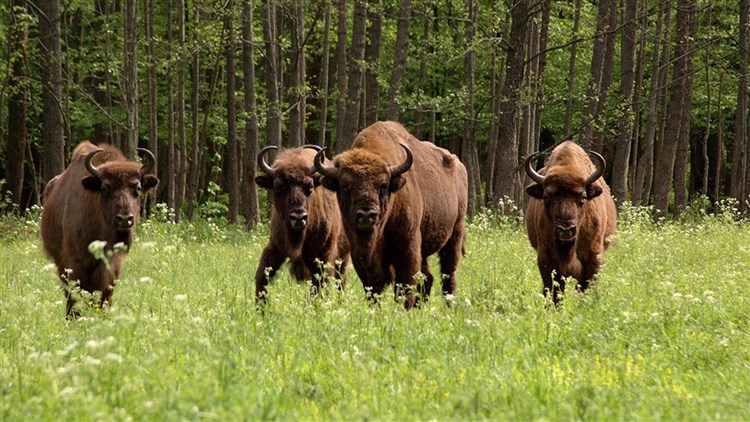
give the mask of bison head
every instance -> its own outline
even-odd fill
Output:
[[[337,164],[333,167],[326,167],[323,163],[325,150],[320,151],[315,158],[315,167],[320,174],[324,176],[320,182],[327,188],[337,193],[337,197],[345,224],[359,232],[366,233],[371,233],[379,223],[386,210],[391,193],[398,191],[406,182],[402,175],[411,168],[413,161],[413,154],[408,147],[401,145],[406,153],[406,159],[398,165],[388,165],[383,158],[366,150],[350,150],[339,155],[334,161]]]
[[[155,160],[154,156],[149,150],[140,148],[137,150],[143,153],[145,158],[143,165],[135,162],[120,160],[106,161],[97,167],[91,162],[96,155],[105,150],[99,149],[90,152],[85,159],[85,167],[90,174],[82,179],[83,188],[99,194],[100,206],[104,222],[113,226],[111,226],[118,235],[129,234],[136,223],[140,210],[140,194],[153,188],[159,183],[157,176],[148,173],[153,167]]]
[[[531,197],[544,201],[544,209],[548,219],[552,224],[555,240],[561,244],[573,244],[576,240],[578,229],[585,207],[586,201],[594,199],[602,193],[602,189],[598,184],[594,184],[602,175],[606,166],[604,158],[599,154],[592,151],[591,155],[594,159],[595,171],[590,174],[580,172],[574,165],[567,166],[556,166],[545,169],[544,176],[533,169],[532,164],[540,153],[533,154],[526,159],[525,164],[526,173],[535,183],[527,186],[526,191]]]
[[[301,232],[307,225],[310,196],[313,192],[314,187],[319,184],[319,177],[315,177],[315,167],[309,165],[309,158],[301,154],[278,159],[272,168],[265,160],[265,156],[269,151],[279,149],[275,146],[266,146],[259,151],[257,158],[258,165],[263,173],[255,178],[256,184],[273,192],[273,205],[276,211],[286,224],[289,229],[295,232]],[[320,147],[313,145],[307,145],[303,147],[320,151]]]

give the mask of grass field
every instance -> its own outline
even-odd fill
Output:
[[[388,297],[375,307],[365,301],[361,284],[351,268],[349,291],[328,290],[324,297],[310,298],[307,287],[293,282],[284,270],[270,287],[268,310],[260,312],[255,309],[253,275],[267,235],[267,227],[250,234],[211,223],[190,225],[151,220],[142,223],[110,309],[86,311],[80,320],[66,321],[62,293],[36,234],[36,218],[0,223],[0,420],[332,420],[749,420],[750,411],[750,223],[734,221],[731,215],[692,218],[689,222],[652,225],[641,210],[627,212],[595,286],[584,295],[570,293],[559,310],[545,306],[534,254],[520,225],[483,216],[470,225],[466,256],[460,268],[458,293],[450,307],[438,294],[420,308],[408,312]]]

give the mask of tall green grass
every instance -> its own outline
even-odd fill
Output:
[[[570,292],[559,310],[545,305],[533,252],[519,223],[489,215],[479,216],[470,224],[466,256],[460,267],[458,294],[449,305],[437,294],[421,307],[408,312],[388,295],[376,307],[365,301],[362,286],[351,268],[348,291],[326,290],[322,297],[310,298],[308,287],[294,282],[284,270],[270,287],[268,307],[261,313],[254,305],[254,272],[268,232],[264,226],[252,234],[209,222],[176,225],[158,218],[142,222],[110,309],[87,309],[79,320],[66,321],[62,291],[36,234],[36,218],[0,223],[0,420],[236,420],[240,419],[527,420],[660,420],[748,420],[750,410],[750,226],[727,215],[694,217],[690,222],[653,225],[644,210],[628,209],[622,216],[619,231],[595,286],[584,295]]]

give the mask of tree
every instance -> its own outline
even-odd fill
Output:
[[[235,73],[235,50],[236,46],[234,38],[233,17],[233,0],[228,0],[224,16],[224,20],[227,37],[225,48],[226,65],[227,125],[227,134],[226,157],[227,163],[226,170],[227,190],[229,197],[228,219],[231,224],[236,224],[239,211],[239,183],[238,158],[239,152],[237,143],[236,122]]]
[[[337,87],[336,121],[335,142],[337,150],[342,150],[338,145],[344,143],[343,139],[345,119],[344,118],[346,111],[346,90],[347,84],[346,63],[347,57],[346,53],[347,37],[347,0],[339,0],[337,6],[338,15],[337,26],[336,61]]]
[[[379,85],[378,81],[379,71],[378,65],[380,57],[382,26],[382,6],[379,0],[374,0],[369,3],[371,5],[368,14],[370,25],[367,34],[367,42],[364,57],[366,63],[365,72],[365,81],[364,88],[365,98],[364,107],[365,115],[364,126],[370,125],[378,120],[378,112],[380,93]]]
[[[367,6],[362,0],[356,0],[354,8],[352,34],[352,43],[347,64],[348,65],[346,105],[344,116],[343,131],[341,137],[337,138],[336,148],[338,152],[344,151],[350,147],[359,130],[359,118],[361,89],[364,70],[362,64],[364,60],[367,11]]]
[[[149,138],[148,148],[157,158],[155,165],[154,172],[158,174],[159,169],[158,132],[158,113],[157,94],[158,88],[156,72],[157,67],[156,46],[156,41],[154,31],[154,0],[146,0],[144,3],[144,13],[146,17],[146,40],[147,50],[146,52],[148,65],[147,70],[148,111],[149,130],[148,128]],[[149,190],[149,206],[156,201],[156,189]]]
[[[329,94],[329,74],[330,52],[331,7],[330,1],[326,0],[324,6],[324,18],[323,43],[321,57],[321,68],[319,88],[320,112],[320,128],[318,136],[317,145],[325,148],[326,144]]]
[[[466,16],[464,40],[468,47],[464,57],[464,66],[465,88],[467,93],[465,106],[464,129],[461,148],[461,159],[466,167],[468,175],[468,207],[467,212],[470,217],[476,213],[477,200],[480,196],[479,192],[480,184],[477,183],[478,165],[474,160],[476,154],[475,123],[474,117],[475,85],[475,58],[476,54],[473,47],[477,17],[477,6],[474,0],[465,0],[464,7]]]
[[[8,83],[8,132],[6,156],[15,158],[7,160],[6,167],[8,187],[13,204],[21,204],[24,185],[24,167],[28,139],[27,118],[27,86],[26,77],[28,38],[28,28],[25,17],[28,11],[25,1],[19,0],[11,0],[10,5],[11,11],[10,15],[11,23],[8,32],[8,46],[11,59],[11,72]]]
[[[661,143],[656,155],[656,167],[660,170],[654,174],[654,204],[656,211],[654,216],[655,220],[667,217],[669,193],[674,181],[676,154],[683,137],[689,138],[689,114],[691,102],[692,90],[691,62],[694,52],[697,0],[686,0],[677,7],[675,43],[675,61],[669,102],[668,117],[666,124],[665,137]]]
[[[403,0],[399,2],[398,22],[397,27],[396,41],[394,53],[394,65],[391,74],[389,88],[387,96],[387,108],[385,114],[387,120],[392,120],[397,121],[399,118],[399,106],[396,100],[398,96],[400,86],[406,70],[406,64],[408,56],[409,46],[409,35],[411,15],[411,0]],[[425,31],[429,31],[428,25]]]
[[[305,118],[305,72],[304,31],[304,6],[302,0],[294,0],[292,4],[291,25],[291,51],[289,71],[290,86],[288,87],[290,108],[288,129],[289,137],[289,147],[295,147],[303,145]]]
[[[61,41],[60,26],[60,0],[41,0],[37,3],[39,14],[39,36],[41,47],[42,59],[39,64],[42,84],[42,146],[44,160],[42,168],[42,176],[45,181],[50,180],[65,169],[65,151],[63,117],[60,101],[62,94]]]
[[[281,142],[281,112],[279,80],[278,76],[279,72],[280,62],[277,49],[278,44],[278,35],[275,20],[276,10],[277,6],[275,0],[267,0],[262,20],[264,39],[265,52],[264,69],[264,77],[266,84],[266,100],[268,104],[266,127],[266,144],[280,146]]]
[[[746,0],[739,0],[739,44],[738,48],[740,60],[738,72],[737,109],[735,116],[735,137],[732,152],[732,165],[730,187],[730,195],[739,201],[741,210],[746,211],[745,199],[750,189],[748,185],[750,178],[747,173],[747,158],[750,146],[748,139],[747,117],[748,97],[748,47],[748,12],[750,1]]]
[[[243,8],[242,49],[243,53],[244,103],[246,120],[245,125],[245,152],[246,158],[243,165],[242,192],[243,206],[245,221],[248,229],[254,228],[260,221],[260,217],[257,188],[255,184],[255,158],[258,152],[258,124],[255,85],[255,60],[253,38],[253,6],[251,0],[243,0]]]

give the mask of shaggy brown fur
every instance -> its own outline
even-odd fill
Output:
[[[122,242],[128,249],[132,242],[132,232],[139,215],[141,193],[153,188],[159,183],[157,177],[151,174],[142,174],[142,164],[126,160],[120,151],[109,145],[96,146],[85,140],[76,147],[70,164],[65,171],[48,182],[44,195],[44,210],[42,216],[40,230],[46,252],[54,261],[64,284],[67,301],[66,312],[68,316],[75,316],[72,287],[77,286],[90,293],[101,291],[101,304],[110,303],[115,280],[119,279],[124,259],[123,253],[115,253],[110,259],[112,274],[108,272],[104,263],[93,256],[88,250],[89,244],[96,240],[106,241],[105,251],[112,251],[114,245]],[[94,155],[92,162],[100,171],[99,179],[85,168],[85,159],[89,153],[100,148],[101,152]]]
[[[346,282],[346,269],[349,259],[349,247],[341,222],[341,217],[336,204],[335,194],[322,188],[316,188],[319,184],[319,176],[314,174],[313,160],[317,151],[307,148],[284,149],[278,154],[273,164],[273,175],[265,173],[256,177],[256,184],[269,190],[273,197],[273,205],[271,219],[269,241],[262,254],[256,273],[256,300],[265,300],[267,284],[286,259],[290,260],[292,275],[299,281],[311,279],[314,293],[320,288],[321,282],[331,277],[340,278],[342,289]]]
[[[587,186],[586,179],[596,171],[596,166],[581,147],[571,142],[564,142],[555,148],[548,159],[545,168],[538,172],[544,176],[543,184],[533,183],[525,189],[531,197],[526,211],[526,225],[530,243],[537,251],[537,262],[543,281],[545,295],[551,293],[555,304],[559,303],[559,294],[564,293],[566,276],[577,280],[577,287],[583,292],[601,267],[601,256],[610,245],[609,237],[616,231],[616,209],[607,184],[601,177]]]
[[[429,294],[434,280],[427,263],[428,256],[439,252],[443,295],[454,295],[456,290],[456,271],[463,253],[468,185],[466,169],[455,155],[430,143],[419,141],[397,122],[378,122],[361,131],[354,141],[351,149],[340,154],[333,160],[335,166],[327,169],[338,173],[333,178],[321,171],[323,185],[336,192],[345,230],[351,246],[353,263],[368,295],[380,295],[386,286],[395,280],[396,295],[404,293],[406,297],[405,307],[409,310],[416,302],[417,274],[421,271],[425,278],[420,290],[425,299]],[[413,163],[410,169],[401,175],[394,175],[390,172],[405,161],[406,154],[403,145],[413,152]]]

